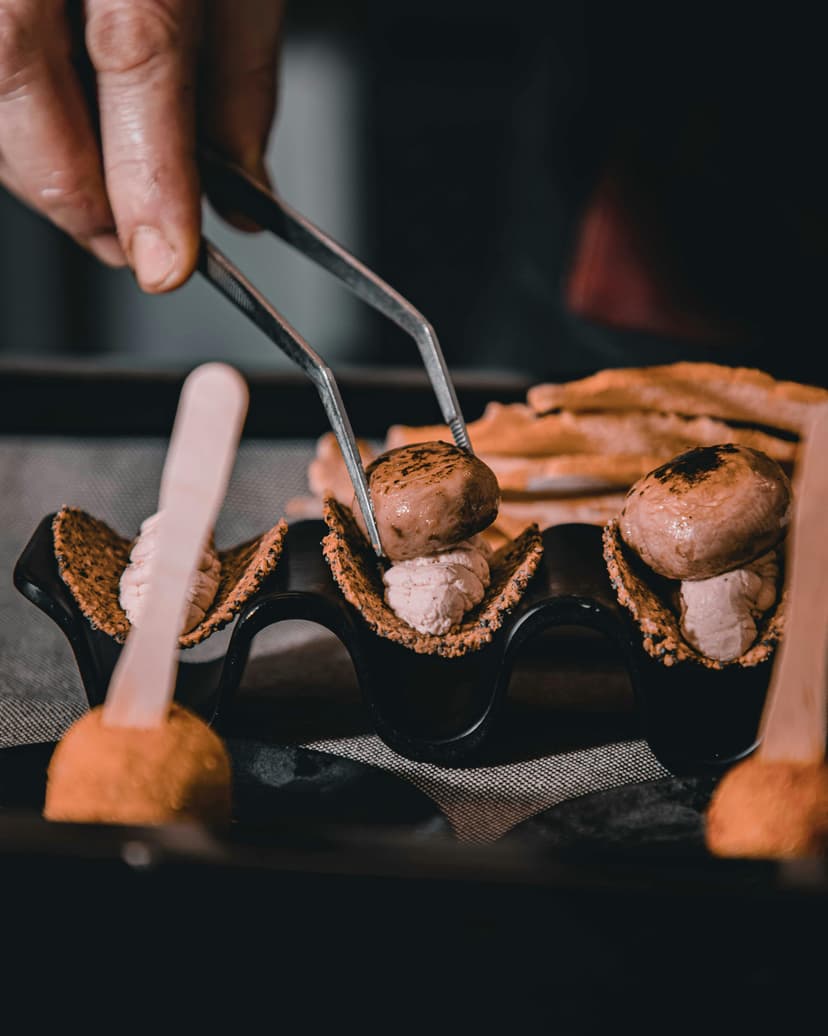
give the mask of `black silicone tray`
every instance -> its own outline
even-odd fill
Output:
[[[649,657],[641,647],[639,630],[616,601],[603,563],[600,528],[577,523],[544,530],[544,558],[522,601],[487,647],[456,660],[420,655],[375,635],[340,594],[320,550],[325,527],[321,521],[304,521],[291,525],[279,567],[240,613],[224,656],[207,662],[182,662],[175,696],[218,727],[238,689],[254,638],[262,629],[285,620],[307,619],[328,628],[342,641],[353,661],[359,685],[377,733],[389,746],[409,758],[451,766],[479,761],[496,748],[501,711],[514,667],[529,644],[544,631],[557,627],[589,629],[604,635],[615,645],[627,670],[643,732],[655,755],[674,773],[718,772],[753,750],[770,670],[769,662],[749,669],[732,667],[716,672],[688,662],[667,668]],[[15,566],[16,587],[60,626],[72,647],[90,705],[101,704],[120,648],[111,638],[91,628],[58,574],[51,533],[52,514],[41,521]],[[553,653],[545,664],[555,666]]]

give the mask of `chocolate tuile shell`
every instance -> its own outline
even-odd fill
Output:
[[[397,616],[385,602],[380,565],[367,539],[358,527],[351,511],[329,496],[324,502],[323,515],[329,531],[323,540],[323,552],[336,582],[348,602],[359,611],[366,623],[377,635],[397,643],[419,654],[438,655],[447,658],[459,658],[489,644],[507,616],[517,605],[536,571],[544,551],[538,525],[530,525],[519,536],[496,551],[490,560],[491,582],[482,601],[470,611],[458,627],[441,636],[420,633]]]
[[[52,524],[54,547],[60,575],[92,627],[107,634],[119,643],[123,643],[130,629],[130,623],[119,602],[120,578],[128,563],[133,540],[120,536],[104,522],[79,509],[64,506],[56,515]],[[178,639],[180,648],[193,647],[230,623],[248,600],[275,569],[281,554],[288,526],[282,518],[275,526],[260,536],[218,553],[220,564],[220,579],[215,597],[203,621]]]
[[[628,610],[640,628],[643,637],[642,645],[646,653],[666,666],[687,662],[699,664],[706,668],[720,670],[730,666],[751,667],[761,664],[771,657],[784,632],[786,595],[780,593],[775,607],[759,620],[757,637],[752,646],[738,658],[725,662],[703,655],[686,642],[681,635],[678,616],[663,602],[664,589],[677,584],[665,579],[650,571],[622,541],[617,518],[613,518],[603,528],[603,554],[610,580],[620,604]],[[780,587],[784,578],[780,570]]]

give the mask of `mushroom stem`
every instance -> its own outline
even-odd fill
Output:
[[[689,644],[706,657],[725,662],[732,661],[746,652],[756,640],[759,620],[776,602],[779,570],[776,550],[769,552],[747,565],[703,580],[681,582],[679,593],[681,633]]]

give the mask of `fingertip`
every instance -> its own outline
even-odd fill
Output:
[[[249,173],[256,181],[269,190],[272,190],[272,180],[268,169],[264,160],[264,156],[259,153],[255,159],[246,167]]]
[[[92,237],[85,243],[91,252],[104,264],[114,269],[123,268],[129,264],[117,236],[113,233],[103,233]]]
[[[161,290],[166,282],[175,275],[176,257],[174,249],[158,229],[150,226],[141,226],[134,231],[130,239],[129,249],[133,269],[139,283],[144,290],[155,291]]]
[[[148,293],[163,293],[179,287],[186,282],[194,271],[197,259],[197,247],[192,247],[183,241],[172,243],[170,235],[153,226],[143,225],[135,229],[130,237],[128,250],[132,267],[140,287]]]

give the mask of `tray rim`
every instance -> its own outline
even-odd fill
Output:
[[[80,363],[54,363],[32,364],[0,362],[0,435],[169,436],[183,382],[193,365],[164,368],[109,368]],[[352,423],[360,436],[382,438],[392,423],[439,423],[441,418],[434,394],[424,370],[413,368],[346,368],[334,372]],[[244,438],[316,438],[330,428],[315,388],[303,373],[253,370],[238,366],[250,388],[250,404],[244,430]],[[466,421],[478,418],[487,402],[524,402],[532,380],[517,374],[460,369],[451,373]]]
[[[0,811],[0,874],[6,862],[33,854],[57,860],[122,863],[137,842],[146,848],[155,866],[221,867],[242,874],[251,870],[278,873],[308,873],[321,878],[350,876],[465,884],[519,890],[527,887],[552,891],[628,897],[657,902],[666,895],[725,897],[750,902],[780,897],[828,903],[828,858],[809,857],[791,861],[730,859],[679,852],[668,856],[652,851],[555,850],[525,839],[509,838],[482,844],[460,841],[448,831],[428,835],[391,825],[380,828],[347,823],[281,822],[279,832],[239,824],[224,832],[199,824],[170,824],[153,827],[49,822],[32,809]],[[0,753],[45,750],[54,741],[0,748]],[[665,779],[658,778],[643,784],[657,784]],[[605,791],[578,797],[588,799]],[[574,798],[560,805],[571,807]]]

